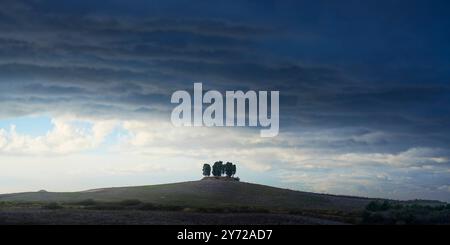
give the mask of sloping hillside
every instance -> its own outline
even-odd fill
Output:
[[[5,201],[34,202],[61,202],[66,203],[83,201],[89,199],[101,202],[115,202],[132,199],[160,205],[172,205],[188,207],[220,207],[245,206],[263,208],[274,210],[340,210],[345,211],[362,210],[372,199],[353,197],[337,196],[296,191],[255,184],[233,181],[207,180],[196,181],[168,184],[130,187],[122,187],[98,189],[79,192],[32,192],[0,195],[0,202]]]

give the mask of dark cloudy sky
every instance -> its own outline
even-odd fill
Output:
[[[405,199],[424,198],[450,201],[450,18],[448,1],[348,1],[149,1],[120,1],[0,0],[0,192],[35,190],[77,190],[96,187],[159,183],[199,179],[203,162],[221,159],[237,162],[239,175],[247,181],[301,190],[341,194]],[[192,90],[193,82],[203,82],[205,89],[230,90],[280,90],[280,135],[274,138],[260,138],[258,130],[250,128],[174,128],[170,122],[170,95],[178,89]]]

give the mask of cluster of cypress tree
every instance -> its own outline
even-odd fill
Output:
[[[221,161],[216,161],[211,168],[210,164],[204,164],[203,167],[203,175],[206,176],[210,176],[211,174],[216,177],[221,177],[219,176],[225,175],[229,177],[233,177],[236,173],[236,165],[230,162],[225,163],[225,164]]]

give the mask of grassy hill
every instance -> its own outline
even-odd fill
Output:
[[[138,200],[142,202],[160,205],[166,205],[188,207],[216,208],[235,207],[250,207],[267,209],[272,210],[337,210],[346,211],[361,210],[372,200],[365,198],[338,196],[312,193],[296,191],[255,184],[233,181],[210,180],[195,181],[169,184],[129,187],[124,187],[97,189],[79,192],[32,192],[0,195],[0,202],[48,202],[71,203],[79,202],[90,199],[99,202],[119,202],[127,200]]]
[[[203,180],[170,184],[96,189],[78,192],[49,192],[43,191],[0,195],[0,224],[219,224],[332,224],[341,223],[364,224],[450,224],[450,205],[436,201],[417,200],[411,201],[400,201],[320,194],[276,188],[268,186],[221,179],[208,178]]]

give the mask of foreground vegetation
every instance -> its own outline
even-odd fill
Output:
[[[450,224],[450,204],[442,205],[420,205],[415,203],[388,201],[373,201],[369,203],[363,211],[350,211],[350,212],[335,210],[291,210],[271,209],[252,206],[205,207],[194,207],[148,203],[135,199],[124,200],[119,202],[99,202],[92,199],[89,199],[77,202],[64,203],[52,202],[48,203],[38,202],[0,202],[0,212],[7,210],[65,210],[69,216],[71,212],[79,214],[84,211],[112,211],[126,213],[130,211],[159,212],[170,212],[200,214],[256,214],[260,216],[265,214],[270,215],[289,215],[290,218],[295,217],[307,217],[319,219],[323,221],[337,222],[351,224],[400,225],[435,224]]]
[[[362,216],[362,224],[374,224],[393,225],[404,224],[409,225],[432,224],[450,224],[450,204],[442,205],[436,205],[432,206],[430,205],[408,204],[409,203],[403,204],[398,202],[382,201],[374,201],[368,204]]]
[[[219,178],[209,177],[204,180],[160,185],[108,188],[77,192],[34,192],[0,195],[0,202],[26,202],[47,203],[51,202],[62,203],[75,203],[90,199],[94,200],[98,203],[118,203],[128,200],[138,200],[144,203],[150,203],[156,206],[171,206],[195,208],[221,209],[233,207],[252,207],[260,209],[275,210],[327,210],[350,211],[358,210],[363,211],[365,207],[372,199],[354,197],[338,196],[296,191],[236,181],[227,181],[227,178]]]
[[[45,191],[0,195],[0,218],[16,220],[12,223],[28,223],[27,217],[36,217],[34,223],[45,223],[49,217],[56,223],[71,222],[71,215],[76,219],[82,216],[93,223],[129,223],[129,221],[119,219],[130,217],[137,223],[143,223],[147,224],[151,221],[139,217],[146,217],[150,219],[155,215],[162,218],[167,213],[172,217],[162,223],[171,224],[183,221],[195,224],[206,224],[218,217],[233,221],[229,218],[241,214],[241,222],[253,223],[252,216],[260,217],[262,224],[274,224],[270,221],[274,216],[279,220],[274,223],[287,224],[328,223],[336,222],[350,224],[450,224],[450,205],[436,201],[396,201],[310,193],[277,188],[235,181],[230,181],[225,177],[206,177],[205,180],[162,185],[110,188],[92,190],[81,192],[66,192],[58,193]],[[74,223],[83,223],[83,220],[74,220]],[[114,214],[119,218],[114,220]]]

